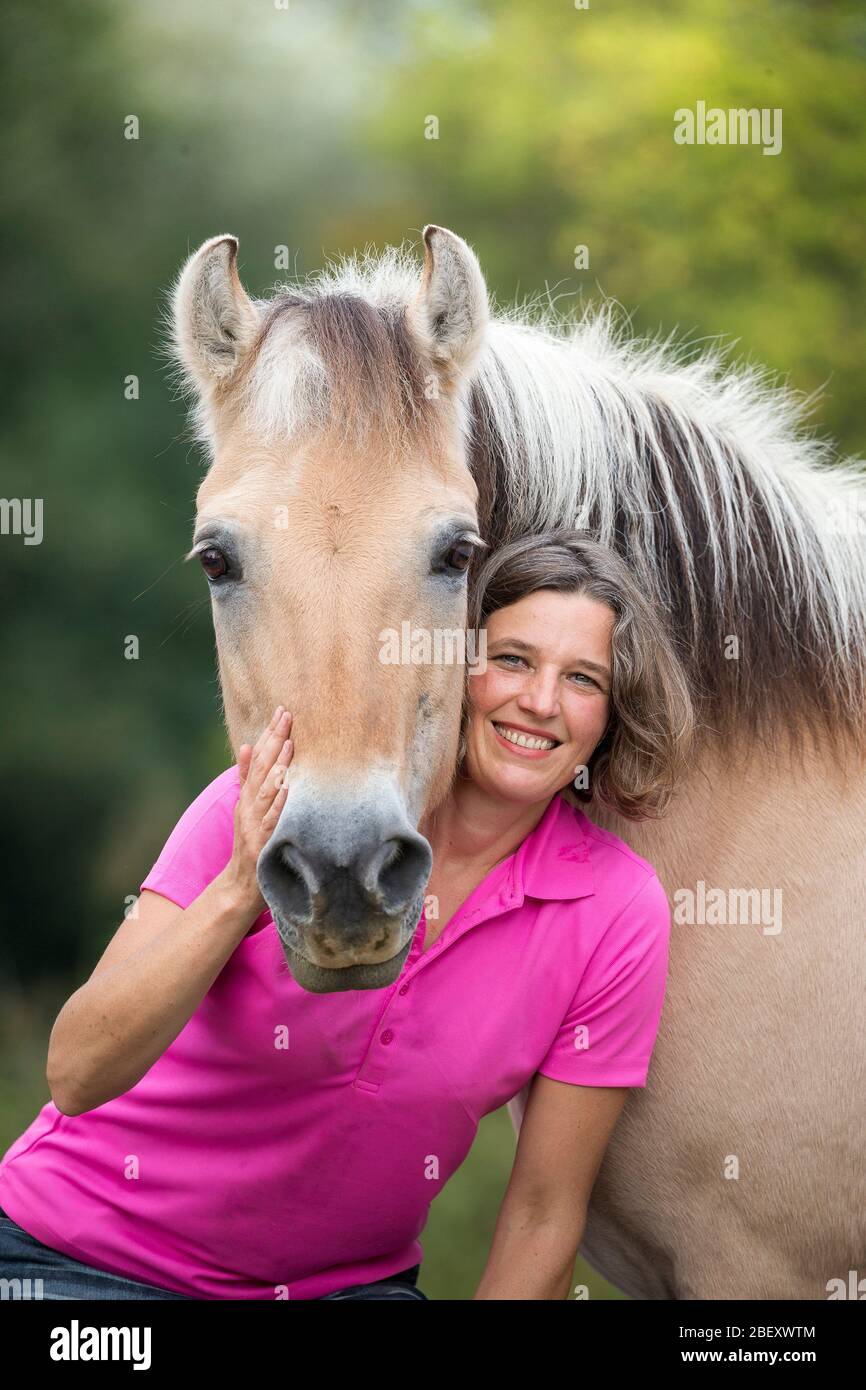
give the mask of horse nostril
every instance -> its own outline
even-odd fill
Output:
[[[292,843],[284,843],[277,846],[260,862],[259,883],[264,895],[276,899],[282,912],[286,915],[298,919],[308,918],[312,908],[312,898],[310,886],[301,866],[303,858]]]
[[[426,883],[430,870],[430,853],[425,841],[398,836],[385,842],[373,856],[365,879],[370,890],[381,896],[387,909],[395,911],[407,904],[417,895],[420,885]]]

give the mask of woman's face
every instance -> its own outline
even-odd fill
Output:
[[[583,595],[542,589],[491,615],[486,626],[486,670],[468,679],[469,710],[466,731],[467,749],[464,770],[474,782],[494,796],[529,803],[548,798],[572,781],[582,765],[587,765],[605,730],[611,710],[611,637],[616,615],[607,605]]]

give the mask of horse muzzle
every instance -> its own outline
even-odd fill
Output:
[[[292,787],[273,835],[258,857],[257,873],[260,889],[271,911],[293,977],[304,989],[316,993],[388,987],[399,975],[420,917],[426,887],[433,866],[429,843],[412,827],[395,786],[379,779],[365,789],[355,787],[347,798],[343,782],[337,788],[318,787],[306,779]]]

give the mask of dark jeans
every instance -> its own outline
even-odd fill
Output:
[[[173,1300],[192,1301],[186,1295],[112,1274],[89,1266],[44,1245],[29,1234],[0,1209],[0,1280],[11,1281],[0,1285],[0,1299],[83,1300]],[[415,1285],[421,1265],[416,1266],[380,1280],[335,1291],[316,1301],[359,1299],[396,1299],[426,1301],[426,1296]]]

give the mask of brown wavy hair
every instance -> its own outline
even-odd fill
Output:
[[[632,821],[662,816],[686,767],[695,732],[695,716],[686,674],[663,614],[640,590],[623,558],[585,531],[559,528],[509,542],[482,560],[471,580],[468,626],[479,635],[492,614],[541,589],[585,595],[608,606],[617,617],[612,632],[610,717],[606,731],[588,761],[588,788],[577,788],[570,782],[561,791],[567,801],[601,805]],[[464,730],[471,676],[467,676],[464,703]],[[458,764],[465,756],[465,736],[461,736]]]

